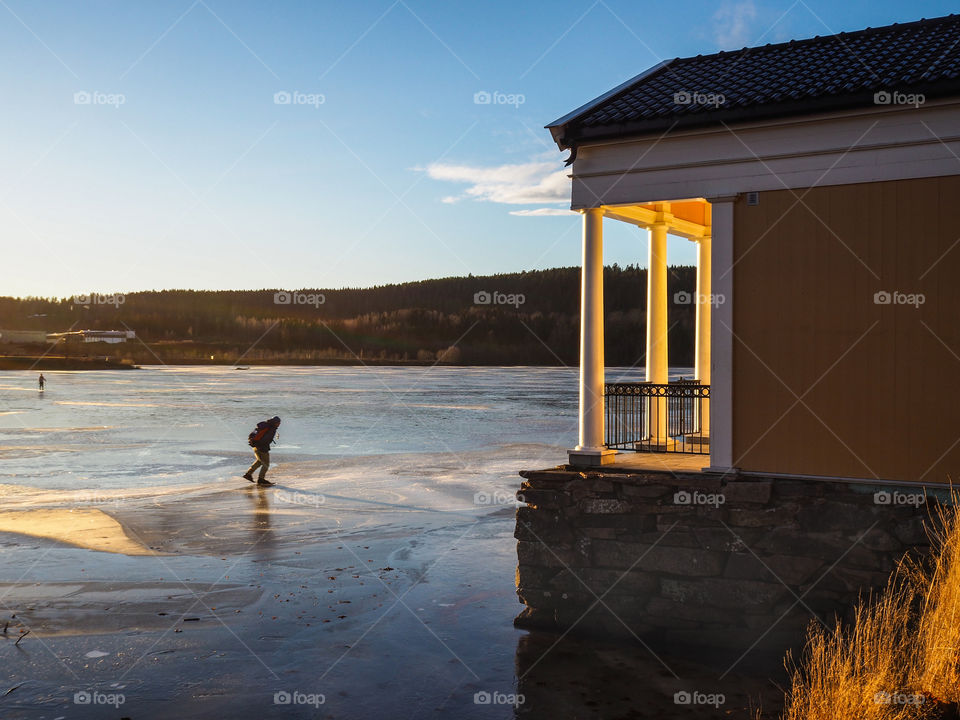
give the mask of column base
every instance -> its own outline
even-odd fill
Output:
[[[612,464],[617,451],[604,447],[595,448],[591,447],[581,447],[579,446],[568,451],[568,462],[571,466],[580,467],[597,467],[605,465]]]

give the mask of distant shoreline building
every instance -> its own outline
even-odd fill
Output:
[[[37,343],[43,343],[47,342],[47,332],[42,330],[10,330],[0,329],[0,344]]]
[[[59,333],[46,333],[45,338],[46,342],[55,343],[60,341],[89,343],[100,342],[111,344],[123,343],[130,339],[134,339],[136,336],[134,330],[82,330],[78,331],[71,331]]]

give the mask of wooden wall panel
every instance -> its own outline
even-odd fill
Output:
[[[734,465],[746,470],[794,474],[941,482],[960,477],[960,269],[960,176],[760,193],[758,206],[748,206],[744,197],[737,202],[734,217]],[[919,306],[874,303],[874,294],[881,291],[925,295],[925,302]]]

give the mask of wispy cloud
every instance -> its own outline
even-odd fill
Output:
[[[509,212],[510,215],[521,216],[568,216],[575,213],[573,211],[568,209],[554,208],[538,208],[536,209],[532,209],[514,210]]]
[[[734,2],[726,0],[713,15],[714,36],[718,46],[722,49],[738,49],[745,46],[753,39],[751,28],[757,16],[757,11],[753,0],[741,0]]]
[[[570,183],[567,170],[559,169],[557,161],[531,161],[533,162],[485,167],[457,164],[435,163],[423,168],[431,179],[468,185],[460,196],[446,196],[442,201],[448,203],[466,199],[514,205],[519,204],[547,204],[568,203],[570,198]]]

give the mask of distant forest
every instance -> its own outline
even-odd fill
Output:
[[[419,363],[553,365],[578,363],[580,278],[578,267],[506,274],[447,278],[359,289],[321,289],[242,291],[167,290],[78,298],[0,298],[0,330],[134,330],[138,339],[119,344],[71,343],[55,354],[109,356],[138,364],[207,362],[237,364],[280,362],[322,363],[327,362]],[[643,361],[645,348],[646,269],[614,266],[605,268],[606,364],[629,366]],[[675,302],[675,293],[695,291],[696,268],[687,266],[669,268],[669,348],[671,365],[692,366],[694,353],[695,305]],[[42,353],[45,347],[1,345],[0,354]]]

